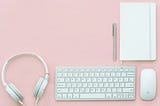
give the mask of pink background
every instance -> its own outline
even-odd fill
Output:
[[[157,73],[157,81],[160,76],[160,61],[158,57],[156,62],[127,62],[122,65],[137,66],[136,101],[85,101],[59,102],[55,100],[55,67],[60,65],[61,66],[65,65],[78,66],[97,66],[112,65],[120,66],[119,62],[113,62],[112,55],[112,43],[112,23],[117,22],[119,27],[119,7],[120,0],[0,0],[0,67],[1,69],[5,60],[10,56],[17,53],[26,51],[35,52],[41,55],[46,61],[48,65],[50,74],[50,79],[49,84],[43,97],[39,103],[39,106],[74,106],[78,105],[103,106],[129,106],[127,105],[134,106],[156,106],[160,104],[160,82],[157,82],[157,95],[156,99],[152,101],[142,101],[140,97],[139,84],[140,75],[141,69],[148,67],[154,68]],[[24,57],[16,60],[9,66],[7,73],[7,82],[13,82],[16,86],[22,93],[24,96],[24,103],[28,106],[34,106],[34,102],[33,91],[34,87],[40,76],[42,76],[44,73],[43,69],[40,63],[36,60],[32,58],[28,58]],[[18,104],[11,99],[5,91],[1,82],[0,87],[0,106],[18,106]],[[160,0],[141,0],[142,1],[147,2],[148,1],[157,3],[157,29],[160,29]],[[157,41],[157,58],[160,54],[160,42]],[[157,30],[157,40],[160,40],[159,34],[160,34],[159,30]],[[141,1],[139,0],[132,0],[133,1]],[[118,36],[119,34],[119,28],[118,29]],[[130,2],[130,0],[124,0]]]

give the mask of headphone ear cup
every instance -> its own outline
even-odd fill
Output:
[[[11,97],[16,101],[19,102],[17,101],[22,101],[23,100],[23,96],[22,96],[20,91],[16,88],[14,84],[10,83],[11,84],[6,85],[6,90]]]
[[[36,85],[34,92],[34,96],[37,98],[38,96],[40,98],[43,94],[46,87],[48,83],[48,79],[47,81],[46,79],[41,77]]]

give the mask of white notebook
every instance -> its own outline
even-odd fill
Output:
[[[156,4],[154,3],[144,3],[136,2],[138,3],[129,2],[127,3],[120,3],[120,60],[155,60],[156,58]]]

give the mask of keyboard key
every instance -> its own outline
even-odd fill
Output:
[[[81,79],[82,82],[86,82],[86,79],[84,78]]]
[[[119,72],[115,74],[117,75],[115,76],[120,77],[121,74]]]
[[[120,83],[120,87],[124,87],[126,85],[124,83]]]
[[[100,77],[105,77],[105,73],[101,72],[103,73],[100,73]]]
[[[119,78],[119,82],[123,82],[123,78]]]
[[[83,83],[82,86],[83,87],[87,87],[87,83]]]
[[[84,73],[84,77],[88,77],[90,75],[88,73]]]
[[[88,87],[92,87],[93,85],[93,83],[88,83]]]
[[[75,88],[75,90],[74,90],[76,93],[79,92],[79,88]]]
[[[62,73],[57,73],[58,78],[59,77],[62,77]]]
[[[134,78],[129,78],[129,82],[134,82]]]
[[[63,94],[63,98],[67,98],[67,94]]]
[[[111,93],[107,93],[106,96],[107,99],[111,99],[112,98],[112,94]]]
[[[64,82],[64,78],[58,78],[58,82]]]
[[[115,75],[115,73],[111,73],[111,77],[114,77]]]
[[[95,73],[95,77],[99,77],[99,73]]]
[[[113,93],[117,91],[116,88],[112,88],[112,91]]]
[[[90,76],[93,77],[96,75],[94,73],[90,73]]]
[[[65,83],[59,83],[58,82],[57,87],[65,87]]]
[[[76,78],[75,81],[76,82],[80,82],[81,81],[80,78]]]
[[[57,98],[61,99],[62,97],[62,95],[61,94],[57,94]]]
[[[124,71],[123,68],[120,68],[119,71],[122,72]]]
[[[65,82],[70,82],[70,78],[65,78]]]
[[[123,92],[133,92],[133,88],[123,88]]]
[[[113,78],[113,82],[118,82],[118,78]]]
[[[109,83],[109,87],[114,87],[114,83]]]
[[[134,76],[134,73],[130,72],[129,73],[128,71],[127,76],[132,77]]]
[[[113,98],[115,99],[119,98],[118,97],[117,93],[113,93]]]
[[[128,78],[124,78],[124,82],[128,82],[129,81]]]
[[[129,94],[128,97],[130,98],[134,98],[135,97],[134,94]]]
[[[125,71],[129,71],[130,70],[126,68]]]
[[[107,88],[107,92],[111,92],[111,88]]]
[[[107,82],[107,78],[103,78],[103,81],[104,83]]]
[[[73,98],[75,99],[79,98],[79,94],[73,94]]]
[[[99,83],[99,87],[103,87],[104,84],[103,83]]]
[[[66,86],[67,87],[71,87],[71,83],[67,83]]]
[[[72,73],[68,73],[68,77],[72,77]]]
[[[78,88],[82,87],[82,83],[77,83],[77,87],[80,87]]]
[[[119,87],[119,83],[115,83],[115,87]]]
[[[122,74],[122,77],[125,77],[127,75],[124,71]]]
[[[80,73],[79,76],[80,77],[84,77],[84,73]]]
[[[133,87],[135,85],[132,83],[126,83],[125,86],[128,87]]]
[[[78,77],[78,73],[73,73],[73,77]]]
[[[95,88],[91,88],[90,92],[91,90],[91,92],[95,92]]]
[[[68,98],[72,99],[72,94],[68,94]]]
[[[67,77],[67,73],[63,73],[63,77]]]
[[[71,80],[70,78],[71,82],[75,82],[75,78],[71,78]]]
[[[85,88],[80,88],[80,92],[83,92],[81,93],[85,92]]]
[[[102,78],[98,78],[97,80],[98,82],[102,82]]]
[[[106,75],[106,77],[110,77],[110,73],[107,72]]]
[[[94,87],[98,87],[98,83],[94,83],[93,85]]]
[[[112,78],[110,78],[109,77],[108,82],[112,82]]]
[[[90,88],[86,88],[85,91],[86,93],[90,92]]]
[[[57,89],[57,92],[60,93],[67,93],[68,91],[68,89],[66,88],[62,88],[60,89],[61,88]]]
[[[97,82],[97,79],[96,78],[92,78],[92,82]]]
[[[98,93],[94,94],[80,94],[80,98],[83,99],[87,98],[88,100],[89,98],[92,99],[90,98],[95,99],[104,99],[105,98],[105,94],[101,94]]]
[[[96,88],[96,92],[100,92],[101,91],[100,88]]]
[[[117,92],[122,92],[122,88],[117,88]]]
[[[71,86],[71,87],[75,88],[76,87],[76,83],[72,83]]]
[[[87,78],[87,82],[91,82],[91,78]]]
[[[102,92],[106,92],[106,88],[102,88],[101,91]]]
[[[109,87],[109,83],[104,83],[104,87]]]
[[[69,92],[72,93],[74,92],[74,89],[73,88],[69,88]]]
[[[128,98],[128,93],[124,93],[123,96],[124,98]]]

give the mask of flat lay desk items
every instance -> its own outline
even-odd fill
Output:
[[[64,101],[68,101],[66,102],[73,101],[106,101],[136,101],[136,84],[137,72],[136,74],[137,67],[133,65],[132,66],[118,65],[112,66],[56,66],[55,79],[55,94],[53,99],[59,102]],[[120,53],[118,54],[117,49],[118,48],[117,43],[117,28],[118,24],[113,22],[112,26],[113,46],[113,62],[119,61],[123,61],[127,62],[134,61],[139,61],[139,62],[143,61],[152,62],[156,61],[157,57],[156,50],[156,3],[150,2],[121,2],[120,5],[120,48],[119,46]],[[49,73],[47,65],[47,61],[45,62],[42,57],[35,53],[29,52],[23,52],[25,53],[20,53],[12,56],[7,59],[3,66],[2,71],[2,82],[4,87],[6,91],[11,97],[14,100],[18,103],[23,106],[24,105],[23,101],[23,97],[20,91],[16,87],[13,83],[7,83],[5,77],[8,64],[15,59],[20,57],[29,56],[33,57],[39,60],[43,64],[45,72],[44,77],[41,77],[35,87],[34,93],[35,101],[36,106],[38,106],[39,101],[41,98],[47,85],[50,84],[49,77]],[[140,95],[141,100],[146,101],[150,101],[156,99],[157,89],[158,89],[156,83],[158,82],[156,76],[156,71],[153,66],[149,68],[145,68],[141,70],[140,79]],[[118,55],[120,56],[118,60]]]

